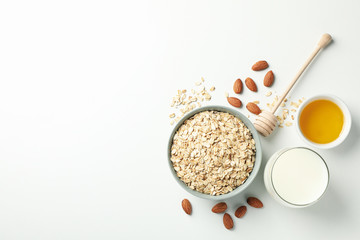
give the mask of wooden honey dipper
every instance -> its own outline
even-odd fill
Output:
[[[258,117],[254,123],[256,130],[264,136],[269,136],[273,131],[277,125],[277,119],[275,115],[274,115],[278,108],[281,104],[289,92],[295,84],[302,74],[312,61],[318,53],[332,41],[331,35],[327,34],[323,34],[315,49],[307,60],[298,72],[281,97],[277,102],[271,112],[264,110],[260,113]]]

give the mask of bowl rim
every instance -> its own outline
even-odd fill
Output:
[[[253,182],[259,171],[261,166],[262,158],[262,151],[261,146],[260,137],[251,121],[243,114],[237,110],[222,106],[212,105],[201,107],[190,112],[183,117],[181,119],[175,126],[172,131],[168,142],[167,151],[168,165],[173,176],[180,186],[184,189],[189,193],[197,197],[205,199],[218,201],[228,199],[233,197],[237,195],[243,191]],[[174,136],[179,128],[185,121],[193,116],[198,113],[202,112],[204,111],[213,111],[226,112],[233,115],[242,121],[249,129],[255,141],[256,152],[254,166],[252,171],[249,176],[244,183],[236,188],[232,191],[228,193],[221,195],[215,196],[201,193],[188,187],[176,174],[171,161],[171,148]]]
[[[332,94],[318,94],[309,98],[302,103],[298,111],[297,110],[296,121],[296,125],[297,131],[300,137],[304,142],[313,147],[315,147],[321,149],[328,149],[333,148],[341,144],[345,140],[349,133],[351,128],[352,121],[350,112],[346,104],[338,97]],[[329,143],[323,144],[315,143],[306,138],[303,134],[300,128],[300,116],[303,110],[308,104],[312,102],[321,99],[327,100],[331,101],[337,105],[342,111],[344,115],[344,125],[342,130],[338,138],[333,141]]]

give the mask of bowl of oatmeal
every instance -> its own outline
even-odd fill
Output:
[[[262,155],[259,136],[253,125],[248,118],[239,112],[230,108],[218,106],[206,106],[195,110],[184,116],[176,125],[171,134],[168,145],[168,163],[171,171],[176,181],[188,192],[198,197],[214,200],[222,200],[230,198],[238,194],[248,187],[256,176],[260,168]]]

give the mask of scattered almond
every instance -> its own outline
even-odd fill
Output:
[[[235,212],[235,216],[238,218],[240,218],[244,216],[247,211],[247,207],[245,206],[240,206]]]
[[[212,211],[212,212],[216,213],[220,213],[224,212],[227,208],[227,204],[224,202],[220,202],[213,206]]]
[[[261,111],[259,107],[255,103],[251,102],[249,102],[246,106],[247,109],[252,113],[257,115],[261,113]]]
[[[247,200],[247,203],[251,206],[255,208],[261,208],[263,207],[263,203],[257,198],[253,197],[249,197]]]
[[[245,84],[249,90],[254,91],[252,92],[257,92],[257,87],[254,81],[252,81],[254,80],[250,78],[246,78],[245,83]]]
[[[182,203],[182,207],[186,214],[190,215],[192,212],[192,207],[190,201],[187,199],[183,199]]]
[[[269,65],[268,64],[266,61],[262,60],[263,61],[259,61],[255,63],[252,67],[252,70],[257,71],[258,71],[268,68]]]
[[[234,92],[238,94],[241,93],[243,87],[243,83],[242,83],[241,79],[237,79],[234,83],[233,88]]]
[[[235,107],[240,108],[242,104],[241,100],[237,99],[239,98],[232,97],[228,97],[227,99],[230,105],[234,106]]]
[[[232,219],[231,216],[227,213],[225,213],[223,217],[223,223],[225,227],[225,228],[229,230],[233,228],[234,224]]]
[[[272,71],[268,71],[265,76],[264,79],[264,86],[269,87],[273,84],[274,80],[274,75]]]

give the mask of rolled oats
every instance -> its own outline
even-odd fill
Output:
[[[276,116],[278,120],[279,124],[279,128],[280,126],[281,128],[285,125],[287,127],[289,127],[293,125],[293,122],[290,122],[295,120],[295,117],[292,115],[290,115],[290,111],[291,112],[295,113],[300,105],[305,99],[303,96],[302,98],[297,101],[293,101],[289,103],[287,98],[284,99],[280,106],[282,110],[282,113]],[[272,103],[267,103],[267,107],[269,108],[270,112],[277,102],[279,98],[279,96],[275,96],[275,97]],[[294,108],[289,109],[285,108],[287,104]],[[285,120],[290,120],[291,121],[288,121],[285,123]],[[289,116],[291,116],[291,120],[289,118]]]
[[[250,131],[241,120],[228,113],[213,111],[205,111],[197,114],[185,121],[183,125],[179,128],[174,137],[171,149],[171,161],[178,177],[190,188],[205,194],[216,195],[225,194],[233,190],[245,182],[254,167],[256,149],[255,142]]]
[[[200,102],[209,101],[213,98],[212,97],[206,89],[204,85],[205,80],[202,76],[201,81],[196,82],[195,85],[197,86],[198,90],[192,89],[188,91],[186,89],[178,90],[177,91],[177,95],[173,97],[170,106],[173,108],[178,109],[176,110],[181,112],[178,114],[173,113],[169,115],[170,118],[175,118],[176,119],[171,120],[170,124],[173,126],[174,122],[178,122],[184,115],[197,107],[201,107],[201,106]],[[210,88],[210,92],[215,91],[215,87],[214,86]],[[180,117],[176,118],[175,117],[176,115]]]

